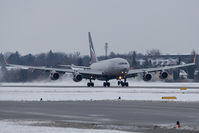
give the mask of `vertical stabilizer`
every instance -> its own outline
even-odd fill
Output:
[[[197,55],[198,54],[195,54],[194,58],[194,62],[196,65]]]
[[[90,63],[93,64],[91,63],[97,62],[97,58],[95,52],[92,40],[91,34],[92,33],[88,32],[89,42],[90,53],[91,61]]]

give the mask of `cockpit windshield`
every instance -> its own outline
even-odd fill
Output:
[[[126,62],[123,62],[119,63],[119,65],[127,65],[127,63]]]

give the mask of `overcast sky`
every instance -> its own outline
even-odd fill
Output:
[[[18,51],[22,54],[46,52],[51,49],[55,52],[61,52],[72,53],[79,50],[82,55],[86,55],[89,53],[88,42],[88,32],[89,30],[92,34],[95,50],[98,55],[104,55],[104,43],[109,42],[109,51],[113,51],[117,53],[127,53],[134,50],[145,53],[147,49],[157,48],[164,54],[185,54],[189,53],[194,49],[199,52],[199,0],[116,0],[0,0],[0,52]]]

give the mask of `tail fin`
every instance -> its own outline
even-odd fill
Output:
[[[94,48],[91,36],[91,34],[92,33],[88,32],[89,42],[90,53],[91,61],[90,63],[93,64],[91,63],[97,62],[97,59]]]
[[[195,54],[194,58],[194,62],[196,65],[197,54]]]

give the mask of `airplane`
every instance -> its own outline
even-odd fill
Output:
[[[61,73],[72,73],[73,75],[73,81],[78,82],[79,82],[83,79],[88,79],[89,81],[87,84],[88,87],[94,87],[94,82],[91,81],[98,79],[97,80],[105,81],[103,83],[104,88],[105,87],[110,87],[110,82],[108,81],[114,79],[118,80],[118,86],[126,87],[130,86],[129,85],[127,81],[127,78],[129,78],[137,76],[137,74],[143,74],[143,79],[144,81],[148,81],[152,79],[152,75],[151,72],[160,72],[159,76],[161,80],[162,79],[166,79],[168,76],[168,72],[167,74],[166,70],[171,69],[179,68],[196,65],[196,55],[195,55],[193,63],[178,65],[152,68],[134,69],[130,69],[130,67],[129,63],[126,59],[120,58],[115,58],[98,61],[94,48],[93,42],[92,39],[91,34],[92,33],[88,32],[89,45],[90,51],[91,65],[88,67],[84,66],[66,65],[66,67],[71,67],[69,68],[54,68],[41,66],[30,66],[22,65],[10,64],[6,62],[5,57],[4,60],[7,66],[18,67],[16,68],[25,69],[38,70],[49,71],[50,73],[50,78],[53,80],[58,80],[60,76]]]

